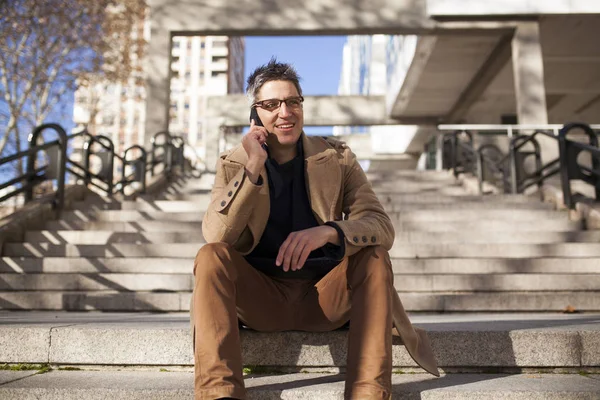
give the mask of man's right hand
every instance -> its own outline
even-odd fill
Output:
[[[261,171],[268,156],[266,150],[261,146],[266,143],[268,135],[266,128],[256,125],[254,119],[251,122],[249,130],[242,140],[242,145],[248,156],[248,162],[246,165],[246,171],[250,180],[256,185]]]

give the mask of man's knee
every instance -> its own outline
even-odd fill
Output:
[[[369,281],[381,283],[388,283],[393,285],[393,280],[394,278],[388,250],[381,246],[370,246],[362,250],[365,252],[365,256],[362,260],[361,264],[358,268],[364,272]]]
[[[200,279],[204,279],[218,273],[224,269],[224,265],[223,260],[227,258],[232,249],[229,244],[222,242],[218,242],[214,243],[209,243],[202,246],[197,253],[194,263],[194,269],[193,271],[197,281]]]

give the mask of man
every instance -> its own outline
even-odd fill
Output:
[[[192,309],[195,361],[195,399],[245,399],[238,320],[245,326],[260,331],[328,331],[338,329],[350,321],[345,399],[388,400],[391,396],[392,349],[392,327],[393,323],[413,358],[429,372],[438,375],[436,362],[425,332],[412,328],[393,285],[393,274],[388,252],[393,243],[395,235],[392,223],[374,193],[354,155],[342,142],[303,135],[303,99],[298,76],[291,66],[271,60],[268,64],[258,68],[249,76],[247,92],[251,100],[252,119],[250,129],[239,146],[222,155],[218,161],[211,201],[203,220],[203,234],[208,243],[199,250],[194,266],[195,282]]]

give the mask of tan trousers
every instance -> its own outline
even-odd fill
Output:
[[[380,247],[368,247],[344,260],[324,277],[317,281],[279,279],[270,277],[254,269],[240,254],[223,242],[204,245],[198,253],[194,265],[195,282],[192,319],[194,325],[195,385],[195,399],[217,399],[223,397],[246,399],[242,370],[242,361],[238,318],[247,326],[258,331],[272,332],[289,330],[312,331],[328,331],[337,329],[350,320],[345,399],[388,400],[391,395],[392,343],[392,310],[393,274],[387,251]]]

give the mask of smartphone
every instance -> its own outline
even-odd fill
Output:
[[[257,111],[255,107],[252,107],[250,113],[250,123],[253,119],[254,120],[256,125],[259,126],[264,126],[261,120],[258,115]]]
[[[261,120],[258,115],[257,111],[255,107],[252,107],[250,113],[250,123],[253,119],[254,120],[256,125],[259,126],[264,126]],[[263,149],[267,150],[267,146],[266,144],[262,144]]]

